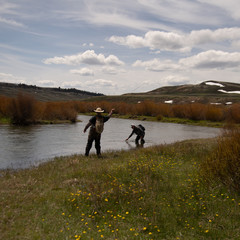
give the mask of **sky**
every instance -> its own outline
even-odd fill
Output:
[[[0,82],[21,83],[45,87],[77,88],[77,89],[110,95],[150,91],[160,87],[187,84],[197,84],[207,80],[223,81],[240,83],[240,0],[110,0],[0,0]]]

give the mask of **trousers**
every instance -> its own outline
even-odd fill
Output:
[[[95,141],[95,146],[97,155],[101,155],[101,147],[100,142],[101,138],[101,134],[96,132],[95,128],[93,128],[91,127],[89,132],[88,139],[85,151],[85,156],[88,156],[90,151],[92,147],[93,141]]]

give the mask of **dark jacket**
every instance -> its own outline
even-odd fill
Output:
[[[127,138],[129,138],[134,134],[135,134],[140,137],[143,137],[145,135],[145,131],[139,126],[134,126],[133,130],[129,137]]]
[[[89,121],[92,125],[94,127],[96,123],[96,120],[97,116],[93,116]],[[100,115],[102,116],[98,116],[98,118],[103,118],[103,121],[104,123],[109,120],[110,117],[108,116],[104,116]]]

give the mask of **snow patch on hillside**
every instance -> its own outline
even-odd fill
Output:
[[[223,87],[225,86],[219,83],[213,82],[205,82],[206,85],[216,86]]]
[[[220,89],[217,91],[229,94],[235,93],[236,94],[240,94],[240,91],[228,91]]]

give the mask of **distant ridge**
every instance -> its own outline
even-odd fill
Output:
[[[238,83],[227,82],[212,80],[208,80],[196,85],[192,84],[179,85],[175,86],[165,86],[147,92],[135,93],[129,93],[121,95],[104,95],[100,93],[96,93],[74,89],[51,88],[39,87],[31,85],[22,84],[2,83],[0,81],[0,96],[16,97],[20,92],[34,96],[36,100],[43,101],[68,101],[75,100],[98,101],[121,102],[136,103],[147,100],[164,103],[173,103],[177,104],[186,103],[200,103],[209,104],[207,103],[216,104],[225,104],[240,103],[240,84]]]
[[[54,88],[40,87],[33,85],[19,84],[0,82],[0,95],[4,96],[13,97],[17,96],[19,93],[28,94],[34,96],[36,100],[43,101],[61,101],[80,100],[87,99],[93,97],[100,96],[104,96],[104,95],[100,93],[96,93],[80,90],[73,88],[68,89],[58,88]]]
[[[240,84],[236,83],[218,81],[212,80],[208,80],[196,85],[190,84],[175,86],[169,86],[163,87],[150,91],[144,94],[151,94],[149,95],[156,94],[160,94],[189,95],[203,94],[208,95],[219,95],[234,94],[239,94],[240,92]]]
[[[194,103],[215,104],[227,104],[240,103],[240,84],[238,83],[227,82],[212,80],[208,80],[198,84],[190,84],[171,86],[166,86],[155,89],[147,92],[131,93],[124,94],[120,97],[111,98],[107,96],[102,98],[111,101],[119,101],[119,100],[131,102],[140,102],[146,100],[157,102],[166,103],[174,103],[178,104],[185,103]]]

